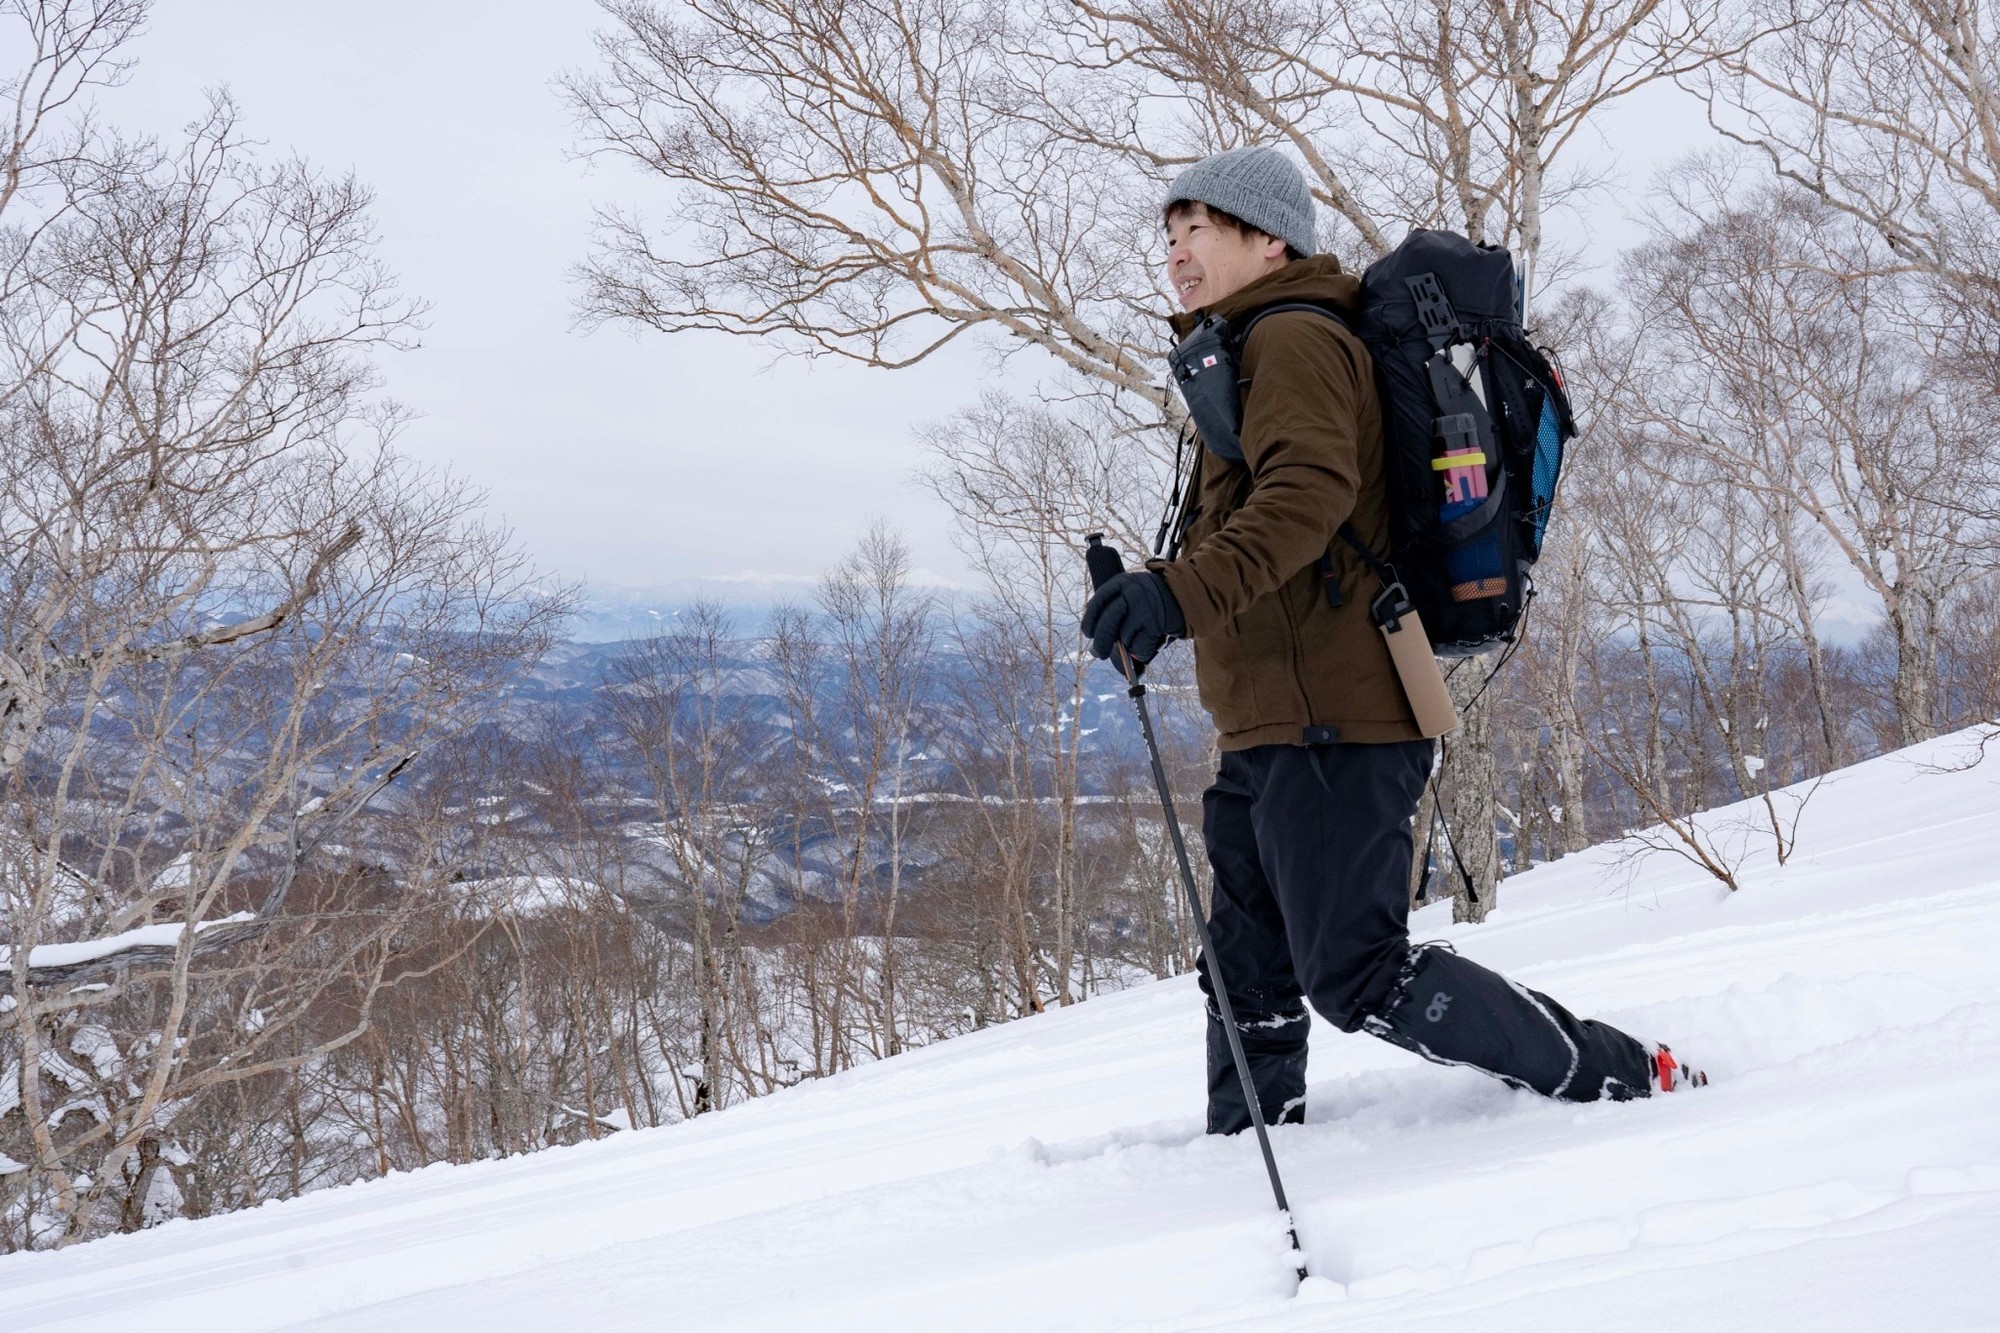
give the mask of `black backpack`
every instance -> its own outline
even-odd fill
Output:
[[[1440,657],[1464,657],[1512,640],[1532,590],[1531,569],[1542,547],[1567,441],[1575,436],[1574,418],[1558,371],[1522,331],[1519,282],[1510,252],[1443,231],[1417,230],[1365,271],[1361,312],[1351,321],[1327,306],[1289,301],[1254,310],[1237,330],[1209,315],[1168,358],[1204,444],[1224,457],[1241,458],[1240,350],[1257,321],[1284,310],[1308,310],[1349,325],[1372,354],[1381,406],[1392,550],[1372,552],[1346,524],[1339,533],[1376,572],[1385,589],[1374,605],[1377,622],[1390,623],[1404,606],[1416,608]],[[1329,598],[1339,599],[1329,560],[1321,561]],[[1190,515],[1182,504],[1173,543]]]

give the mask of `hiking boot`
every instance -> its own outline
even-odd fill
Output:
[[[1657,1091],[1663,1093],[1677,1091],[1685,1088],[1706,1086],[1708,1082],[1707,1074],[1680,1063],[1665,1044],[1657,1044],[1653,1057],[1655,1085]]]
[[[1626,1100],[1650,1095],[1656,1076],[1652,1047],[1606,1024],[1592,1020],[1580,1020],[1547,995],[1521,987],[1436,943],[1412,946],[1387,1002],[1361,1022],[1364,1030],[1433,1062],[1474,1067],[1516,1086],[1567,1101]]]
[[[1306,1092],[1307,1042],[1310,1022],[1304,1005],[1296,1001],[1275,1013],[1235,1009],[1238,1030],[1258,1100],[1260,1116],[1266,1125],[1303,1123]],[[1250,1128],[1252,1120],[1217,1006],[1211,1000],[1207,1007],[1208,1110],[1207,1133],[1232,1134]]]

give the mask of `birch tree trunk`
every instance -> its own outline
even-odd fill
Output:
[[[1443,739],[1438,781],[1447,833],[1439,865],[1447,871],[1453,899],[1454,922],[1482,922],[1496,905],[1499,864],[1495,803],[1498,779],[1492,743],[1494,693],[1485,686],[1493,665],[1490,656],[1460,660],[1447,672],[1447,683],[1462,720],[1459,728]]]

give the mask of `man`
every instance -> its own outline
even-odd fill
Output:
[[[1241,462],[1204,448],[1181,556],[1110,580],[1090,599],[1082,625],[1100,659],[1121,648],[1142,663],[1173,637],[1193,638],[1201,699],[1220,731],[1221,770],[1204,797],[1204,841],[1215,879],[1210,928],[1266,1124],[1303,1120],[1308,1019],[1303,1000],[1344,1031],[1365,1030],[1438,1062],[1468,1065],[1561,1100],[1627,1099],[1703,1081],[1666,1052],[1560,1006],[1434,944],[1410,945],[1406,927],[1414,809],[1433,765],[1433,742],[1420,732],[1382,636],[1370,618],[1374,574],[1335,532],[1345,520],[1375,552],[1389,550],[1380,412],[1369,352],[1342,324],[1309,312],[1280,312],[1260,321],[1242,349]],[[1208,312],[1241,329],[1252,311],[1279,302],[1314,302],[1351,315],[1359,306],[1360,282],[1317,251],[1313,200],[1300,171],[1278,150],[1246,147],[1206,158],[1177,177],[1166,204],[1167,278],[1184,311],[1172,323],[1182,337]],[[1252,1124],[1214,1001],[1208,1004],[1208,1131],[1235,1133]],[[1320,570],[1330,557],[1340,597],[1327,597]]]

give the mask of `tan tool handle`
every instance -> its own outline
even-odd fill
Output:
[[[1402,614],[1395,629],[1383,625],[1382,632],[1421,733],[1428,738],[1437,738],[1456,728],[1460,720],[1451,699],[1419,614],[1412,608]]]

